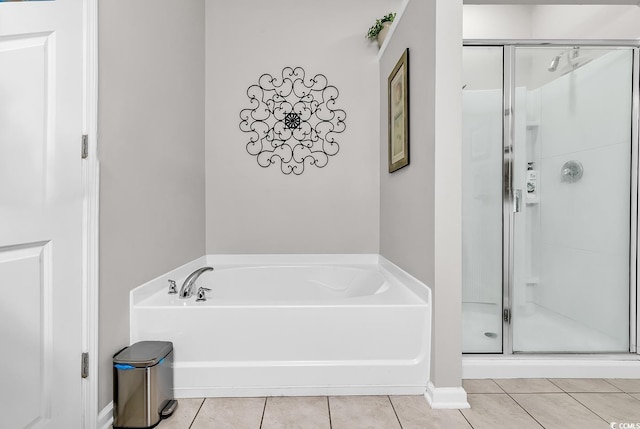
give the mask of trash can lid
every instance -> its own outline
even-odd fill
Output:
[[[124,364],[131,365],[135,367],[148,367],[156,365],[172,351],[173,347],[172,342],[158,341],[140,341],[126,348],[114,356],[113,361],[114,364]]]

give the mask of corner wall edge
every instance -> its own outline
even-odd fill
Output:
[[[97,417],[97,429],[110,429],[113,422],[113,401],[111,401],[101,410]]]

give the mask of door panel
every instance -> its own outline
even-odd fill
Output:
[[[83,49],[82,40],[82,0],[58,0],[54,1],[0,2],[0,278],[4,294],[0,302],[0,338],[2,342],[3,362],[0,370],[0,412],[3,427],[20,428],[77,428],[82,426],[82,405],[80,367],[82,347],[82,193],[80,145],[82,130]]]
[[[0,63],[7,66],[0,68],[1,101],[0,108],[0,150],[0,182],[12,185],[0,187],[0,200],[5,206],[22,207],[31,207],[41,204],[46,192],[46,159],[48,138],[54,131],[51,117],[55,110],[54,99],[51,93],[54,86],[51,82],[54,77],[47,64],[51,62],[52,34],[28,34],[0,38]]]
[[[463,252],[462,288],[463,312],[463,352],[468,353],[498,353],[502,351],[502,214],[503,164],[502,123],[503,47],[465,47],[463,51],[464,58],[463,77],[463,108],[462,181],[463,185],[462,212]]]
[[[7,427],[23,428],[42,423],[50,414],[48,407],[51,402],[52,390],[52,337],[50,328],[53,315],[51,298],[52,294],[52,282],[50,266],[50,243],[36,243],[30,245],[0,248],[0,279],[11,281],[3,291],[3,298],[1,306],[3,318],[11,322],[0,324],[0,336],[3,340],[3,365],[11,369],[4,372],[3,387],[0,391],[0,400],[8,411],[2,418]],[[5,387],[12,386],[11,390]]]
[[[632,50],[579,47],[516,47],[516,94],[513,187],[522,190],[523,200],[521,211],[514,214],[514,266],[512,310],[513,352],[629,352],[629,287],[631,140]]]

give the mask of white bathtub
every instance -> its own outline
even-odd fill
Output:
[[[135,289],[131,295],[131,342],[156,339],[174,342],[175,397],[294,395],[379,394],[423,394],[428,381],[429,369],[431,303],[429,289],[391,263],[376,255],[213,256],[199,259]],[[168,293],[167,278],[175,279],[179,287],[190,272],[207,264],[216,270],[202,274],[195,285],[211,288],[206,302],[196,302],[194,296],[186,301]]]

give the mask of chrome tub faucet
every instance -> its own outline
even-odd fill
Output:
[[[189,275],[184,282],[180,290],[179,294],[179,298],[185,299],[191,297],[194,293],[194,289],[195,283],[199,276],[205,272],[211,271],[215,268],[212,267],[203,267],[196,270]]]

